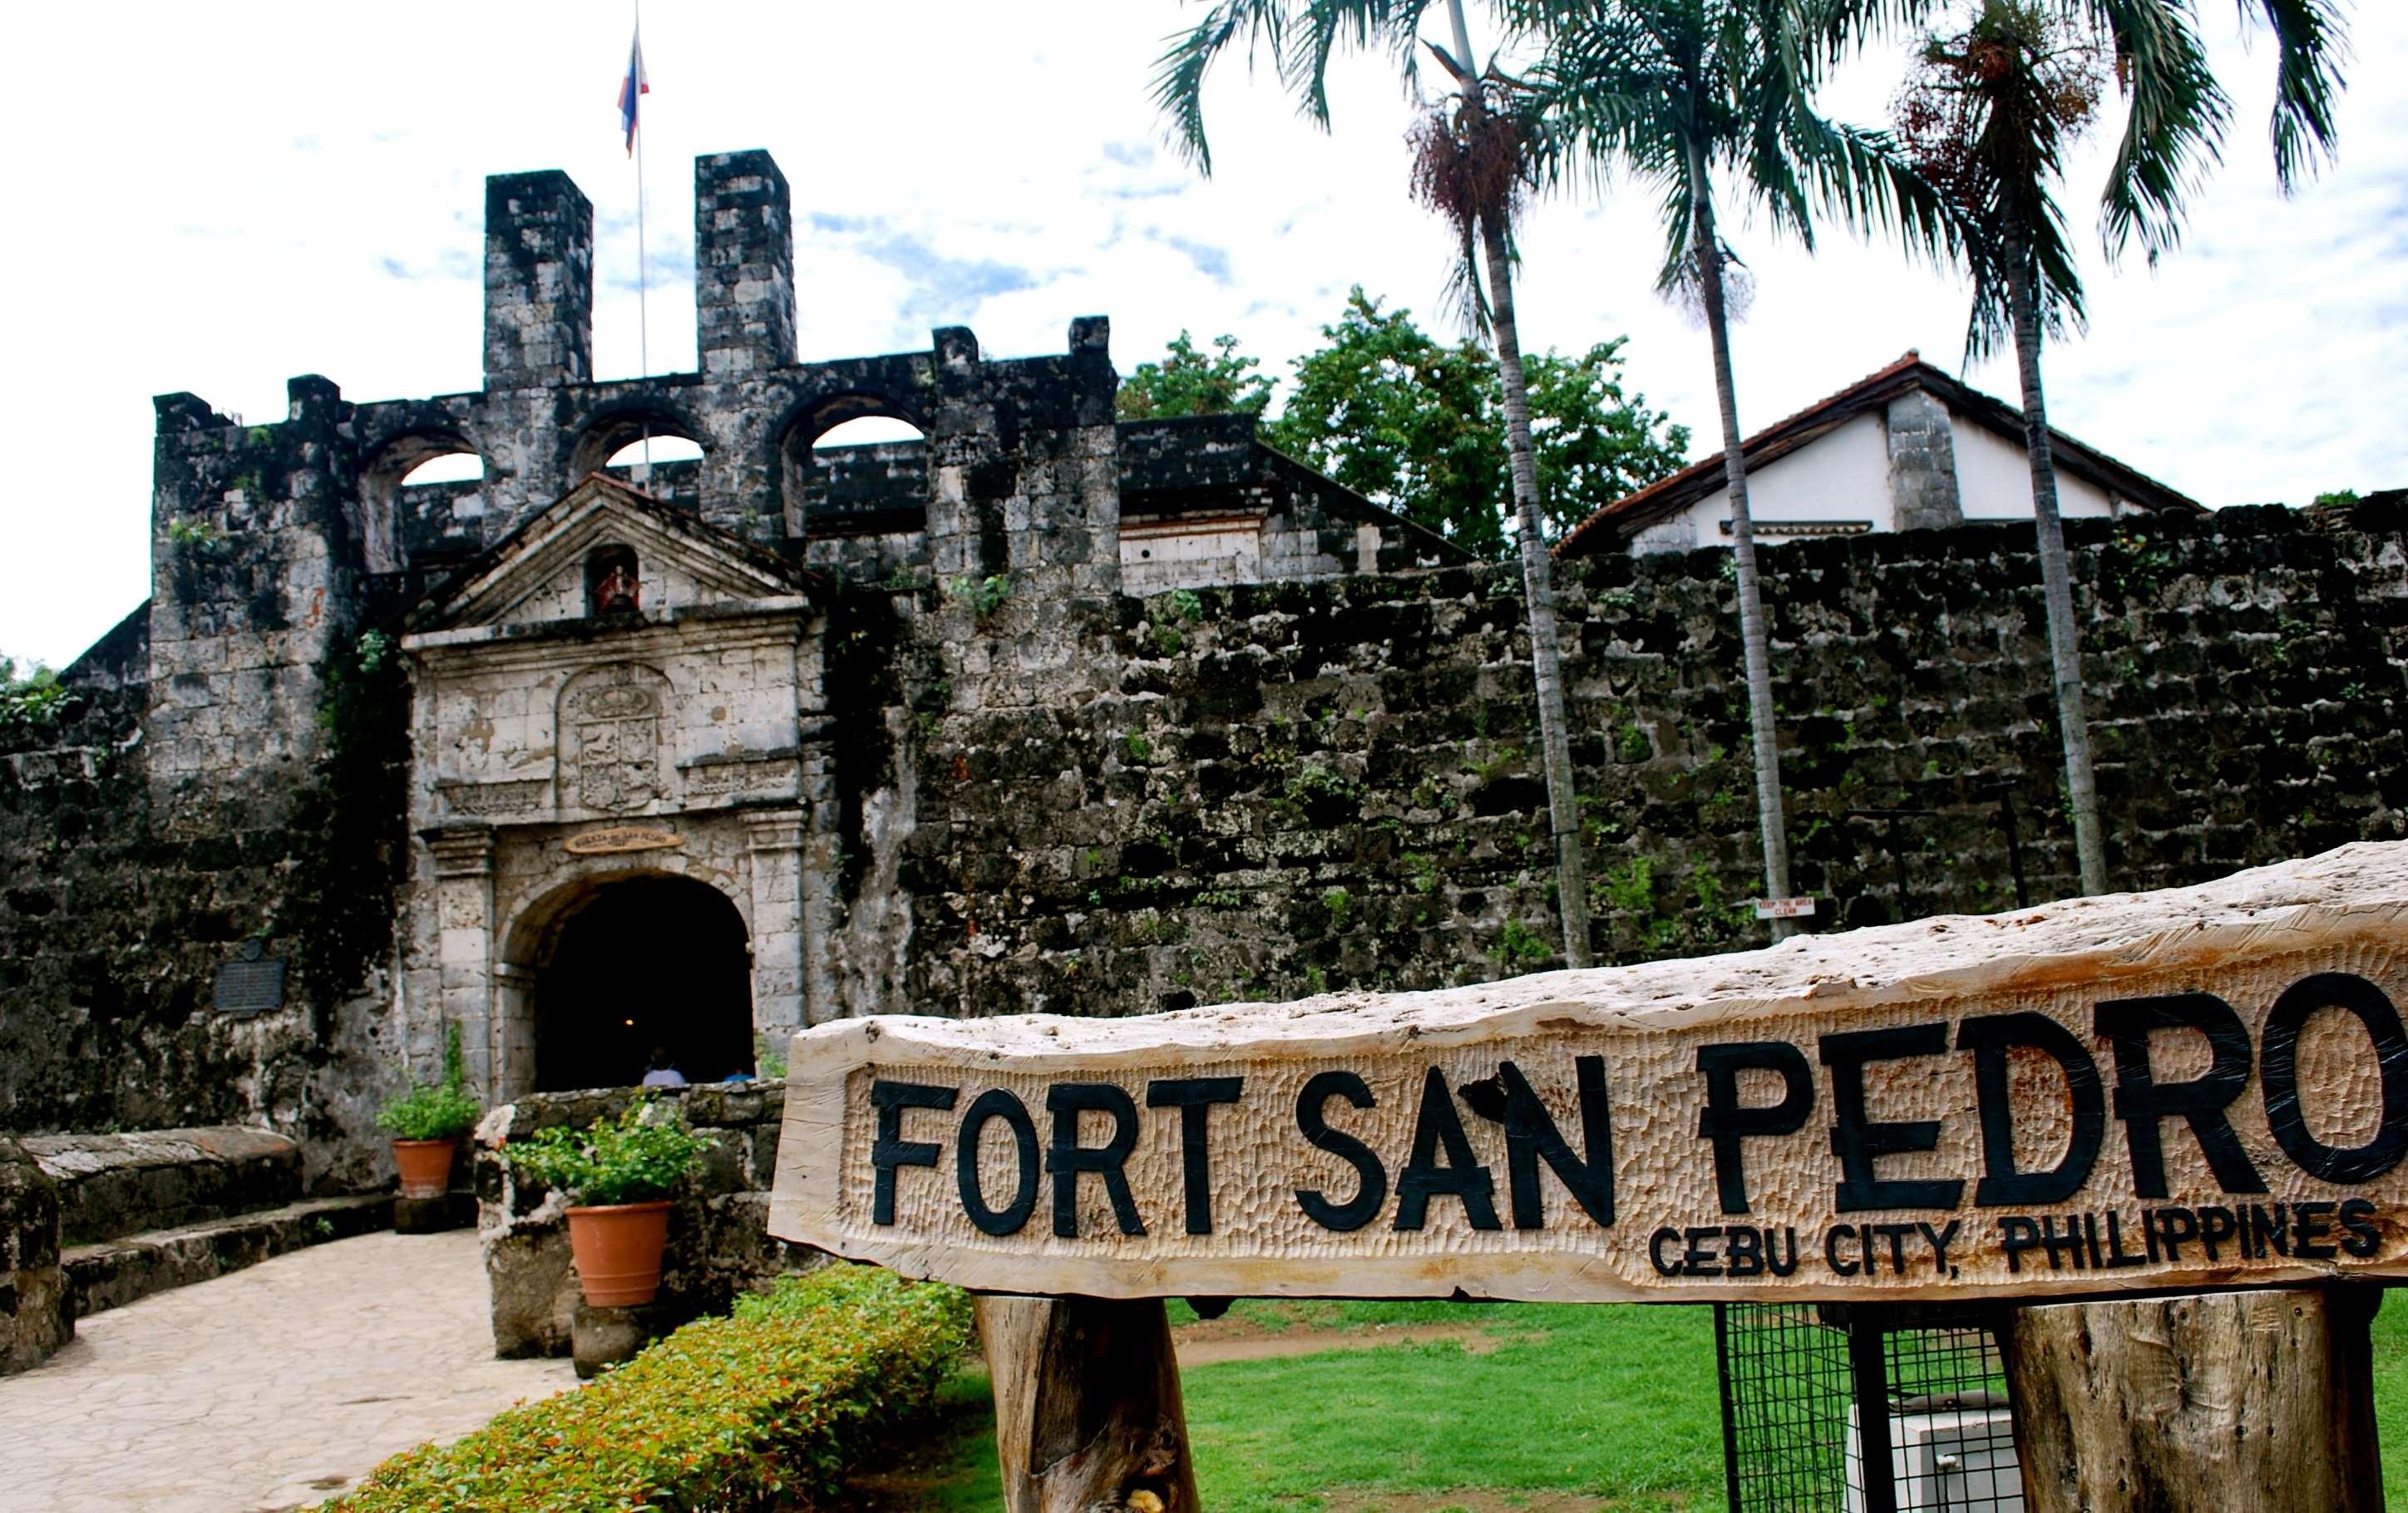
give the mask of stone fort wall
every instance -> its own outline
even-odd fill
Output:
[[[654,502],[819,574],[807,627],[819,680],[796,831],[810,1013],[1137,1012],[1221,999],[1459,982],[1549,966],[1556,956],[1527,654],[1512,567],[1442,566],[1398,520],[1269,452],[1227,419],[1115,425],[1107,323],[1079,320],[1060,355],[997,361],[951,327],[926,351],[819,364],[794,361],[791,288],[791,236],[785,185],[763,154],[718,154],[697,164],[701,372],[605,384],[590,378],[591,208],[560,174],[489,180],[485,387],[476,394],[352,405],[324,378],[294,378],[283,420],[245,426],[188,393],[159,398],[150,600],[66,673],[77,696],[62,722],[0,728],[0,1132],[265,1122],[301,1140],[316,1185],[370,1185],[386,1172],[372,1113],[409,1069],[432,1075],[449,992],[481,989],[429,950],[437,833],[409,809],[414,724],[405,617],[446,574],[509,552],[510,532],[646,430],[697,439],[706,460],[658,480]],[[2130,887],[2177,884],[2352,839],[2400,835],[2403,565],[2399,509],[2370,506],[2335,520],[2264,511],[2072,526],[2112,868]],[[1825,925],[2042,901],[2073,889],[2029,527],[1999,525],[1784,545],[1766,557],[1798,886],[1826,899]],[[1697,952],[1756,941],[1754,814],[1727,555],[1712,551],[1565,564],[1562,616],[1599,959]],[[913,421],[926,440],[818,460],[809,444],[838,421],[873,412]],[[281,999],[218,1005],[216,977],[245,954],[285,966]],[[418,459],[465,449],[487,463],[475,486],[403,484]],[[573,617],[545,628],[563,647],[634,633]],[[858,517],[854,535],[814,535],[810,500]]]
[[[850,899],[892,887],[912,902],[911,945],[891,994],[855,984],[867,1004],[918,1012],[1133,1012],[1338,988],[1428,988],[1559,965],[1527,647],[1511,567],[1119,599],[1112,619],[1081,623],[1109,674],[1092,699],[960,711],[923,686],[890,718],[916,799],[916,823],[848,833],[853,867]],[[2408,582],[2397,514],[2369,510],[2341,530],[2269,509],[2072,528],[2095,748],[2114,879],[2132,890],[2179,885],[2349,841],[2403,834],[2401,699]],[[2016,904],[2078,892],[2030,527],[1994,525],[1784,546],[1765,556],[1795,886],[1822,899],[1821,929]],[[1761,890],[1745,707],[1727,552],[1563,564],[1564,657],[1600,962],[1760,945],[1747,900]],[[1017,629],[987,626],[1003,656]]]
[[[1514,570],[1484,567],[1135,596],[1022,590],[984,606],[935,588],[849,587],[828,620],[828,707],[836,722],[833,978],[840,1011],[1129,1013],[1222,1000],[1482,980],[1555,963],[1535,723]],[[369,1116],[400,1078],[392,923],[406,857],[407,684],[343,641],[309,671],[316,696],[284,777],[173,790],[151,781],[161,751],[139,738],[139,688],[114,688],[103,644],[65,726],[0,743],[0,1128],[35,1132],[263,1120],[303,1139],[322,1186],[377,1180],[382,1153]],[[2112,873],[2126,887],[2168,886],[2403,829],[2402,667],[2408,665],[2408,560],[2397,510],[2365,509],[2335,522],[2270,509],[2072,529]],[[2075,891],[2028,528],[2003,524],[1784,546],[1766,556],[1798,886],[1825,899],[1824,926],[2015,905]],[[1564,564],[1561,610],[1600,960],[1694,953],[1756,943],[1754,816],[1727,557],[1709,552]],[[288,1006],[252,1016],[211,1008],[213,973],[252,935],[289,957]]]

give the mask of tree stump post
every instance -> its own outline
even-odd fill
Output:
[[[1158,1300],[981,1295],[976,1301],[978,1325],[993,1382],[1004,1503],[1008,1513],[1195,1513],[1198,1506],[1175,1357],[1164,1305]]]
[[[2384,1502],[2373,1419],[2369,1325],[2381,1293],[2372,1287],[2335,1286],[2018,1307],[2011,1311],[2001,1336],[2028,1513],[2283,1513],[2312,1508],[2339,1513],[2381,1513]]]

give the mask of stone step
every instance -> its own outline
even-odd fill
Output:
[[[198,1225],[216,1219],[293,1204],[302,1197],[302,1160],[294,1141],[266,1130],[229,1125],[123,1133],[28,1136],[21,1142],[58,1187],[61,1244],[79,1247],[170,1227]]]
[[[64,1249],[61,1260],[78,1318],[126,1305],[150,1293],[209,1279],[301,1248],[390,1227],[394,1199],[388,1193],[316,1199],[183,1227],[150,1231]]]

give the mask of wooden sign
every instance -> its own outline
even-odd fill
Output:
[[[2364,1275],[2408,1277],[2408,843],[2362,845],[2198,887],[1794,939],[1764,951],[1520,978],[1455,991],[1214,1007],[1129,1020],[882,1018],[830,1023],[796,1036],[770,1228],[778,1236],[979,1289],[1114,1297],[1267,1294],[1684,1301],[1760,1296],[1843,1300],[2059,1296]]]
[[[677,848],[682,844],[681,837],[674,832],[659,828],[637,826],[615,826],[580,833],[564,840],[563,849],[570,854],[582,855],[615,854]]]

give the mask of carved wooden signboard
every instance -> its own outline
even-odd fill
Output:
[[[1797,939],[1758,952],[1526,978],[1447,992],[1225,1006],[1130,1020],[882,1018],[827,1024],[796,1037],[771,1232],[913,1275],[1006,1292],[1098,1295],[1459,1295],[1546,1300],[2047,1296],[2408,1272],[2408,844],[2363,845],[2199,887]]]

